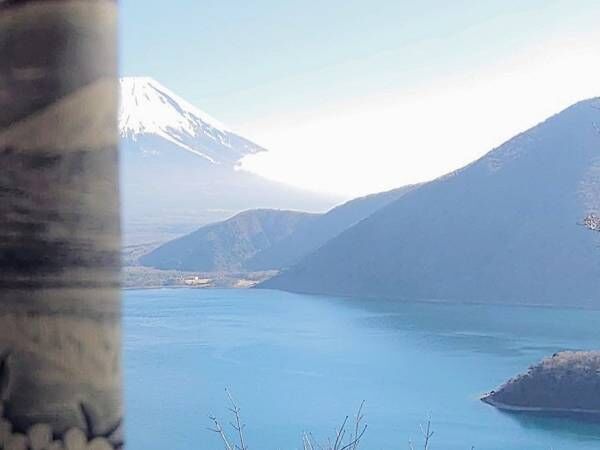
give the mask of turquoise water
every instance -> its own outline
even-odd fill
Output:
[[[600,449],[600,426],[590,422],[502,413],[480,402],[478,397],[536,361],[559,350],[600,348],[600,312],[520,307],[382,302],[297,295],[275,291],[175,289],[125,292],[125,365],[128,448],[135,450],[206,450],[222,448],[216,435],[208,430],[210,413],[227,420],[225,387],[230,388],[241,407],[250,450],[301,449],[301,432],[310,430],[319,440],[328,437],[347,414],[352,415],[363,399],[368,427],[361,447],[366,450],[407,449],[409,439],[420,441],[419,425],[430,415],[435,433],[431,448],[449,450],[487,449],[510,450]]]

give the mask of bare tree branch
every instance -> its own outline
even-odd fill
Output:
[[[422,424],[421,426],[420,424],[421,431],[423,435],[424,439],[424,450],[429,450],[429,446],[430,440],[434,433],[431,429],[431,419],[428,419],[427,424],[425,429]]]
[[[241,423],[240,409],[237,404],[234,400],[231,394],[227,388],[226,392],[232,406],[229,410],[234,414],[235,422],[230,425],[237,431],[239,439],[239,445],[235,445],[238,450],[247,450],[245,443],[243,431],[245,425]]]
[[[349,416],[345,417],[341,425],[336,431],[335,440],[327,439],[326,448],[318,444],[311,433],[304,432],[302,435],[302,450],[358,450],[359,444],[367,429],[367,425],[362,423],[364,418],[363,410],[365,402],[362,401],[355,417],[353,432],[348,432],[348,425]],[[215,426],[208,429],[218,434],[222,441],[226,450],[248,450],[245,440],[244,431],[245,425],[242,421],[239,407],[228,389],[225,390],[231,405],[228,409],[234,417],[233,421],[229,423],[236,433],[239,442],[237,443],[229,438],[218,420],[215,416],[208,416]],[[349,440],[345,437],[349,435]]]
[[[366,430],[366,424],[361,432],[360,430],[362,421],[364,417],[362,413],[363,408],[366,400],[363,400],[360,405],[356,416],[355,423],[355,427],[353,439],[354,439],[354,443],[351,448],[353,450],[357,450],[360,439]]]
[[[215,416],[211,416],[209,417],[213,422],[215,427],[213,428],[209,428],[209,430],[214,432],[220,435],[222,441],[223,441],[226,450],[234,450],[227,437],[222,427],[219,422]]]

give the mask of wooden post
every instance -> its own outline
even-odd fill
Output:
[[[120,294],[119,285],[120,245],[118,190],[117,118],[118,96],[116,36],[117,4],[112,0],[0,0],[0,418],[0,449],[106,449],[123,447],[121,424],[122,419],[120,341]]]

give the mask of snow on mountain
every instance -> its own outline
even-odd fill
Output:
[[[237,170],[242,157],[266,150],[237,134],[209,115],[200,110],[150,77],[128,77],[120,79],[121,99],[119,115],[121,192],[124,239],[126,243],[144,243],[167,239],[189,232],[201,225],[226,219],[243,210],[259,208],[323,211],[333,206],[338,200],[271,181],[245,170]]]
[[[178,148],[192,153],[213,164],[234,165],[244,156],[266,150],[233,132],[221,123],[174,93],[150,77],[126,77],[120,79],[121,97],[119,113],[119,125],[120,137],[125,141],[131,143],[146,156],[160,154],[172,149],[174,145]],[[165,141],[172,145],[164,145]]]

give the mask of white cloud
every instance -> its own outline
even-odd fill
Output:
[[[531,47],[510,59],[471,73],[444,74],[435,80],[392,92],[380,92],[368,97],[356,98],[313,111],[294,112],[284,117],[267,118],[245,125],[241,131],[271,151],[244,160],[243,168],[273,179],[313,190],[352,196],[383,190],[433,178],[465,165],[511,137],[577,101],[600,94],[600,33],[591,35],[568,37]]]

